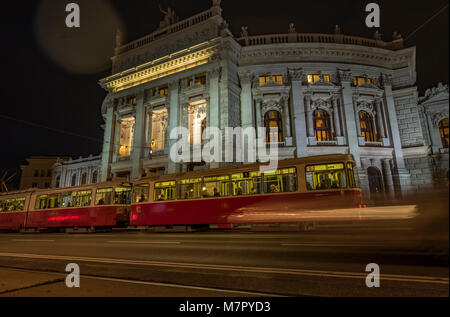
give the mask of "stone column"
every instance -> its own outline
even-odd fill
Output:
[[[342,89],[342,93],[343,105],[347,130],[348,143],[349,147],[349,152],[353,155],[358,168],[361,168],[361,162],[359,150],[358,133],[358,122],[355,117],[355,113],[351,83],[352,79],[352,75],[350,71],[346,70],[340,70],[339,73],[341,81]]]
[[[383,119],[381,102],[378,98],[375,102],[376,106],[377,116],[378,125],[379,129],[379,132],[381,139],[385,139],[386,138],[384,121]]]
[[[101,181],[103,182],[107,181],[108,177],[110,173],[110,165],[112,162],[114,150],[115,149],[114,145],[115,127],[116,119],[114,113],[114,107],[112,102],[107,102],[107,111],[105,116],[106,120],[103,145],[102,159],[101,168]],[[64,178],[67,179],[67,176]]]
[[[392,173],[391,160],[389,159],[383,159],[382,162],[383,174],[385,183],[384,183],[386,195],[388,199],[392,199],[393,198],[395,193],[394,190],[394,185]]]
[[[169,105],[168,109],[169,113],[169,121],[167,134],[168,146],[166,150],[167,153],[171,153],[170,152],[171,147],[175,144],[177,140],[170,140],[170,134],[172,130],[180,126],[181,116],[181,109],[179,103],[179,81],[174,81],[169,84]],[[169,154],[168,165],[168,174],[173,174],[177,172],[177,164],[171,160]]]
[[[131,182],[139,178],[143,167],[143,163],[142,161],[144,152],[145,130],[145,112],[144,99],[145,95],[143,90],[137,96],[135,125],[133,143],[133,151],[131,159],[133,163],[133,166],[131,176]]]
[[[263,101],[262,99],[257,99],[256,101],[255,99],[255,104],[256,128],[263,127],[262,109]],[[256,132],[258,133],[258,128]]]
[[[315,137],[314,131],[313,112],[312,108],[311,107],[311,96],[307,95],[309,96],[306,96],[307,120],[308,118],[307,126],[308,124],[308,137],[311,138]]]
[[[297,158],[303,157],[307,157],[307,152],[308,140],[306,118],[304,96],[302,88],[303,76],[303,70],[299,69],[300,70],[290,70],[289,73],[291,80],[291,90],[292,102],[291,102],[295,135],[295,143],[297,155]]]
[[[342,135],[341,129],[340,122],[339,112],[336,98],[334,95],[332,98],[332,106],[334,111],[335,123],[335,132],[337,137],[341,137]]]
[[[409,172],[406,168],[404,159],[403,154],[401,140],[396,111],[392,88],[391,80],[389,76],[382,74],[382,80],[384,85],[386,106],[387,106],[387,114],[390,123],[395,156],[395,168],[394,181],[396,185],[399,189],[399,194],[406,195],[408,190],[410,189],[411,181]]]
[[[219,87],[221,68],[213,69],[209,74],[210,87],[209,110],[209,122],[208,127],[216,128],[220,129],[220,87]],[[210,168],[219,168],[221,163],[216,162],[210,163]]]
[[[287,146],[292,146],[291,126],[290,122],[291,118],[290,117],[289,104],[287,98],[285,100],[283,97],[282,102],[284,103],[285,125],[284,123],[285,129],[284,137],[286,145]]]
[[[255,126],[254,118],[255,118],[253,103],[252,90],[252,86],[253,74],[249,72],[239,75],[241,84],[241,126],[243,130]],[[249,161],[248,160],[247,156],[248,146],[248,140],[243,136],[242,144],[243,156],[245,162]]]

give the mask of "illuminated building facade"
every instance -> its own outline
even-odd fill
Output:
[[[191,144],[206,127],[217,127],[223,130],[228,127],[279,127],[278,135],[267,135],[267,140],[276,141],[279,148],[280,159],[337,153],[354,155],[359,169],[359,176],[363,190],[373,198],[393,198],[395,193],[432,185],[434,180],[424,180],[417,176],[416,159],[429,160],[430,139],[425,132],[424,116],[418,105],[418,93],[416,85],[416,51],[414,47],[404,49],[402,37],[395,33],[391,42],[384,42],[377,33],[374,40],[341,34],[338,26],[334,34],[299,34],[292,23],[286,34],[251,36],[247,27],[243,27],[239,38],[234,37],[223,18],[219,0],[214,0],[211,9],[179,22],[172,9],[166,16],[159,29],[145,37],[129,43],[123,43],[121,33],[117,35],[117,46],[112,62],[112,75],[100,81],[100,85],[109,92],[101,108],[106,123],[100,175],[103,181],[116,177],[126,177],[131,181],[143,175],[178,173],[191,169],[212,168],[223,166],[218,163],[195,166],[188,164],[176,164],[169,159],[169,152],[174,141],[169,140],[170,131],[177,127],[186,127],[190,132]]]

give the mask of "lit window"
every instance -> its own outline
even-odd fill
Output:
[[[137,101],[136,97],[128,97],[127,100],[127,104],[132,105],[136,105]]]
[[[309,166],[306,169],[306,184],[307,190],[326,190],[343,189],[347,187],[346,176],[344,164],[339,163],[337,164],[329,164]]]
[[[165,182],[155,183],[154,192],[154,201],[170,201],[175,200],[176,194],[176,182],[174,181],[167,181],[169,182]]]
[[[449,118],[444,118],[439,124],[440,133],[441,137],[442,143],[443,148],[449,148]]]
[[[129,118],[121,121],[120,128],[120,139],[119,143],[120,145],[119,152],[119,156],[122,157],[127,157],[131,154],[134,137],[135,119],[133,118]]]
[[[73,198],[72,201],[74,207],[84,207],[89,206],[91,205],[92,191],[78,191],[80,192],[76,192],[72,193]]]
[[[131,204],[131,200],[132,190],[131,186],[122,186],[124,187],[119,187],[115,188],[114,203],[116,205],[127,205]]]
[[[166,141],[166,129],[168,118],[168,112],[166,108],[162,110],[152,112],[151,121],[152,119],[151,128],[152,129],[150,146],[152,151],[157,152],[164,150]]]
[[[183,199],[188,200],[193,199],[197,199],[201,198],[202,184],[202,179],[200,178],[197,178],[193,179],[188,179],[182,180],[178,182],[178,195],[179,199]]]
[[[311,84],[318,82],[321,78],[320,79],[321,75],[319,74],[309,74],[307,77],[308,83]],[[328,74],[324,75],[323,76],[323,80],[327,82],[331,82],[331,76]]]
[[[268,143],[276,143],[283,142],[283,131],[282,118],[281,114],[277,111],[270,111],[265,114],[266,141]],[[277,132],[272,132],[271,129],[278,129]]]
[[[229,176],[220,176],[218,177],[205,177],[204,182],[201,189],[203,198],[210,198],[225,197],[229,196],[230,190],[230,186]]]
[[[320,142],[327,141],[331,141],[332,139],[331,128],[331,123],[329,114],[326,111],[322,110],[316,110],[313,114],[313,121],[316,141]]]
[[[354,86],[359,86],[364,84],[369,83],[373,85],[375,81],[374,80],[373,78],[368,78],[360,76],[355,76],[353,82],[354,82]]]
[[[206,128],[206,117],[207,115],[205,110],[207,106],[204,104],[193,105],[189,106],[188,113],[189,113],[188,118],[189,133],[190,141],[190,145],[198,145],[203,143],[202,139],[203,133]]]
[[[149,195],[149,184],[142,184],[134,186],[133,191],[133,202],[136,203],[143,203],[148,201]]]
[[[159,91],[159,95],[167,96],[168,94],[168,87],[164,87],[166,88],[160,88]]]
[[[297,191],[297,183],[296,168],[289,168],[287,169],[281,169],[276,171],[272,173],[264,173],[263,185],[263,189],[264,193],[272,193],[270,194],[278,193],[293,192]]]
[[[281,75],[274,75],[276,76],[272,76],[272,81],[276,83],[283,84],[283,76]]]
[[[366,112],[365,111],[361,111],[359,115],[360,115],[361,136],[364,137],[365,142],[376,142],[376,136],[374,128],[374,124],[372,116]]]
[[[260,86],[266,84],[270,82],[270,76],[268,75],[263,75],[265,76],[260,76],[259,79],[259,84]]]
[[[107,205],[111,205],[112,201],[113,193],[113,188],[107,188],[103,189],[98,189],[96,193],[95,205],[98,206]]]

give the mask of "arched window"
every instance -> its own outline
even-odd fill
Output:
[[[332,139],[331,126],[330,116],[326,111],[322,110],[316,110],[313,114],[314,125],[314,129],[316,141],[320,142],[321,141],[331,141]]]
[[[82,175],[82,179],[81,183],[82,185],[86,185],[87,183],[87,173],[83,173]]]
[[[375,142],[377,141],[375,132],[373,119],[371,115],[365,111],[361,111],[359,115],[360,116],[361,136],[365,138],[365,142]]]
[[[77,176],[76,174],[73,174],[72,177],[71,186],[73,186],[71,187],[76,186]]]
[[[56,179],[56,182],[55,187],[58,188],[60,187],[61,176],[59,174]]]
[[[266,130],[266,142],[269,143],[283,142],[283,134],[282,117],[279,111],[270,111],[265,114],[265,125],[264,123]],[[270,128],[275,129],[273,128],[278,128],[278,132],[277,133],[273,132],[271,132]]]
[[[444,118],[439,124],[439,128],[442,142],[443,148],[449,148],[449,118]]]
[[[92,177],[92,183],[95,184],[98,182],[98,172],[96,171],[94,171]]]

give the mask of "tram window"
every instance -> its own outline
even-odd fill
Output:
[[[307,166],[306,171],[306,186],[308,191],[315,190],[327,190],[342,189],[347,187],[346,181],[344,163],[338,163],[336,164],[325,164],[321,165]]]
[[[176,188],[176,182],[174,181],[171,181],[167,182],[155,183],[154,192],[154,201],[170,201],[175,200],[176,194],[175,196]]]
[[[48,200],[47,209],[61,208],[62,199],[61,194],[51,194],[53,195],[49,195]]]
[[[38,197],[37,197],[35,205],[35,209],[38,210],[42,210],[47,208],[47,200],[48,196],[46,195],[42,195]]]
[[[66,192],[61,195],[62,197],[62,206],[63,208],[72,207],[74,206],[73,201],[73,194],[76,194],[71,192]]]
[[[353,163],[347,163],[347,173],[349,185],[350,188],[359,188],[359,179],[357,175],[357,169],[355,164]]]
[[[244,173],[238,173],[232,175],[232,192],[233,196],[250,195],[255,195],[261,193],[261,173],[257,172],[248,172]]]
[[[115,188],[115,193],[114,204],[117,205],[127,205],[131,204],[131,197],[132,191],[131,187],[119,187]]]
[[[202,186],[202,196],[203,198],[224,197],[229,196],[229,176],[222,176],[218,177],[206,177],[204,178],[204,182]]]
[[[2,212],[6,211],[5,208],[5,201],[1,200],[0,201],[0,212]]]
[[[293,192],[297,191],[297,176],[295,168],[290,168],[286,169],[281,169],[271,173],[265,173],[264,176],[263,185],[264,193],[276,193]]]
[[[141,185],[136,185],[133,190],[133,202],[136,203],[143,203],[148,201],[149,195],[149,184],[139,184]]]
[[[188,200],[193,199],[197,199],[201,198],[202,180],[201,178],[195,178],[193,179],[188,179],[182,180],[178,182],[178,195],[179,199],[183,199]]]
[[[92,191],[79,191],[81,192],[76,192],[73,198],[73,203],[74,207],[84,207],[89,206],[91,205]]]
[[[95,205],[97,206],[106,205],[111,205],[113,193],[113,188],[107,188],[105,189],[98,189],[96,193]]]
[[[15,211],[24,211],[25,207],[25,204],[26,198],[19,198],[15,200]]]

